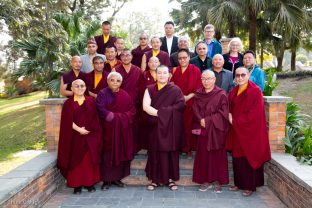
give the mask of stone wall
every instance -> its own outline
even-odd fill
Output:
[[[41,207],[54,193],[61,184],[64,184],[64,178],[60,175],[59,171],[56,167],[56,153],[42,153],[42,154],[29,161],[15,169],[4,175],[0,177],[0,207],[7,208],[12,208]]]

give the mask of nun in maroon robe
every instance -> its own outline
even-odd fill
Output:
[[[149,70],[148,62],[149,60],[152,56],[156,56],[158,58],[161,65],[170,66],[170,61],[169,54],[165,52],[160,50],[161,42],[160,38],[158,37],[153,37],[151,40],[152,50],[149,51],[144,54],[142,58],[141,68],[143,71],[148,70]]]
[[[83,94],[86,89],[85,84],[82,80],[79,79],[73,82],[73,89],[74,95],[66,100],[63,106],[61,117],[60,132],[58,148],[57,166],[60,170],[61,174],[67,179],[67,186],[75,188],[73,193],[80,193],[83,185],[91,192],[95,191],[94,184],[100,180],[100,166],[102,146],[102,130],[99,119],[94,100],[92,97],[84,96]]]
[[[227,154],[225,146],[226,138],[229,128],[229,113],[228,100],[225,91],[215,85],[215,76],[213,72],[208,70],[203,72],[202,79],[203,87],[196,91],[193,102],[193,128],[192,132],[198,136],[197,141],[197,145],[193,171],[193,181],[200,184],[201,184],[199,191],[206,191],[211,183],[215,182],[215,193],[221,193],[221,185],[229,183]]]
[[[184,49],[180,49],[178,54],[180,66],[177,67],[172,76],[171,81],[175,83],[182,91],[185,97],[188,97],[186,103],[186,108],[184,112],[184,133],[186,137],[186,143],[182,151],[190,155],[191,151],[196,149],[196,140],[191,133],[192,129],[192,119],[193,115],[192,108],[193,100],[192,98],[197,89],[201,88],[201,73],[199,69],[193,64],[189,64],[190,56],[188,50]]]
[[[101,170],[101,178],[103,182],[102,189],[108,189],[111,184],[114,184],[120,187],[124,187],[124,183],[120,180],[129,175],[130,175],[130,163],[133,158],[134,153],[133,140],[133,118],[135,114],[135,108],[132,99],[127,92],[120,88],[122,77],[118,72],[112,72],[107,76],[108,83],[108,87],[101,90],[96,99],[96,105],[101,118],[104,134],[104,139],[102,159]]]
[[[255,192],[257,187],[264,185],[264,181],[263,164],[271,159],[270,150],[266,120],[263,97],[261,89],[252,82],[248,80],[250,75],[249,70],[243,67],[236,68],[236,81],[238,84],[229,94],[230,117],[230,121],[232,124],[227,142],[227,148],[232,151],[233,162],[234,180],[235,186],[231,187],[230,190],[235,191],[239,189],[245,190],[243,193],[244,196],[250,196],[254,190]]]
[[[131,62],[133,64],[139,67],[141,67],[142,57],[145,53],[153,49],[148,46],[148,36],[144,33],[140,35],[139,40],[139,46],[131,51],[133,58]]]
[[[147,178],[152,181],[147,187],[147,189],[152,191],[160,184],[167,184],[171,190],[177,190],[178,188],[174,182],[175,181],[179,180],[179,152],[183,146],[183,112],[185,105],[184,97],[180,89],[172,83],[168,83],[169,75],[169,69],[165,66],[160,66],[157,70],[157,84],[153,84],[148,86],[145,92],[143,102],[143,109],[149,114],[148,121],[149,128],[148,143],[148,157],[147,164],[145,169]]]
[[[86,84],[90,95],[96,98],[96,97],[100,90],[105,89],[103,88],[107,87],[107,77],[108,73],[107,72],[103,70],[104,64],[104,59],[100,56],[95,56],[93,59],[93,64],[94,68],[91,72],[86,74]],[[97,82],[99,83],[95,83],[96,80],[96,76],[101,76],[101,79]]]
[[[125,90],[130,96],[132,98],[134,105],[136,109],[136,114],[133,121],[134,144],[134,148],[135,152],[138,152],[142,147],[142,146],[139,141],[139,131],[140,133],[139,124],[139,120],[142,114],[142,103],[143,95],[145,88],[145,86],[143,74],[140,68],[132,64],[131,65],[132,56],[131,52],[129,49],[125,49],[121,54],[122,64],[120,65],[115,68],[116,72],[120,73],[123,78],[123,81],[121,85],[121,89]]]

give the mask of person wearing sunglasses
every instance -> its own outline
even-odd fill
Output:
[[[263,96],[259,87],[250,80],[250,73],[248,69],[244,67],[240,67],[236,69],[235,78],[238,85],[232,89],[228,96],[229,102],[229,111],[230,109],[229,120],[231,124],[232,124],[227,142],[227,149],[232,151],[234,179],[234,186],[230,187],[230,191],[238,191],[239,189],[243,190],[243,196],[250,196],[255,191],[257,187],[264,185],[264,174],[263,167],[264,163],[270,160],[271,158],[266,119]]]
[[[62,110],[60,126],[60,131],[58,147],[57,167],[59,168],[61,173],[66,179],[67,186],[74,188],[74,194],[80,194],[82,190],[83,186],[90,192],[94,192],[95,190],[94,184],[100,181],[100,168],[102,145],[103,141],[102,134],[102,129],[96,108],[94,99],[91,97],[83,95],[86,90],[86,86],[84,81],[80,79],[76,79],[71,85],[73,96],[69,97],[64,103]]]
[[[131,51],[133,58],[131,62],[133,64],[139,67],[141,67],[142,57],[144,54],[145,53],[153,49],[148,45],[149,40],[148,39],[148,35],[145,33],[141,33],[139,37],[139,46],[138,46],[134,49]]]
[[[107,79],[108,86],[100,91],[96,99],[96,105],[102,124],[104,141],[103,142],[103,146],[101,166],[101,179],[103,183],[100,189],[104,190],[109,189],[110,185],[115,185],[118,187],[124,187],[125,185],[121,180],[130,174],[130,163],[133,158],[134,153],[133,140],[133,121],[136,111],[131,97],[127,92],[120,88],[123,79],[120,73],[116,72],[112,72],[108,74]]]
[[[254,83],[260,88],[262,92],[264,91],[265,83],[265,74],[261,68],[256,64],[256,56],[254,52],[250,50],[247,50],[243,55],[243,61],[244,67],[245,67],[249,70],[250,74],[250,75],[249,79]]]

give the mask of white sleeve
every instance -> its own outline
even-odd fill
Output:
[[[151,105],[151,98],[147,89],[146,89],[144,94],[143,101],[143,110],[148,114],[153,116],[157,116],[157,109],[153,108]]]

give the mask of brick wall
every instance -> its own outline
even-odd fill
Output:
[[[53,165],[45,171],[42,175],[31,182],[24,188],[16,194],[3,204],[1,204],[1,207],[6,208],[17,208],[38,207],[42,207],[45,202],[51,197],[60,185],[64,183],[64,178],[60,174],[57,168]]]
[[[265,171],[268,176],[267,183],[270,188],[283,202],[285,204],[290,208],[312,208],[312,187],[305,183],[305,181],[300,179],[300,178],[286,170],[279,162],[275,161],[273,156],[273,159],[265,165]],[[292,164],[293,168],[297,174],[304,171],[300,170],[301,165],[295,161],[297,163],[294,165]],[[293,167],[297,165],[299,167]]]

